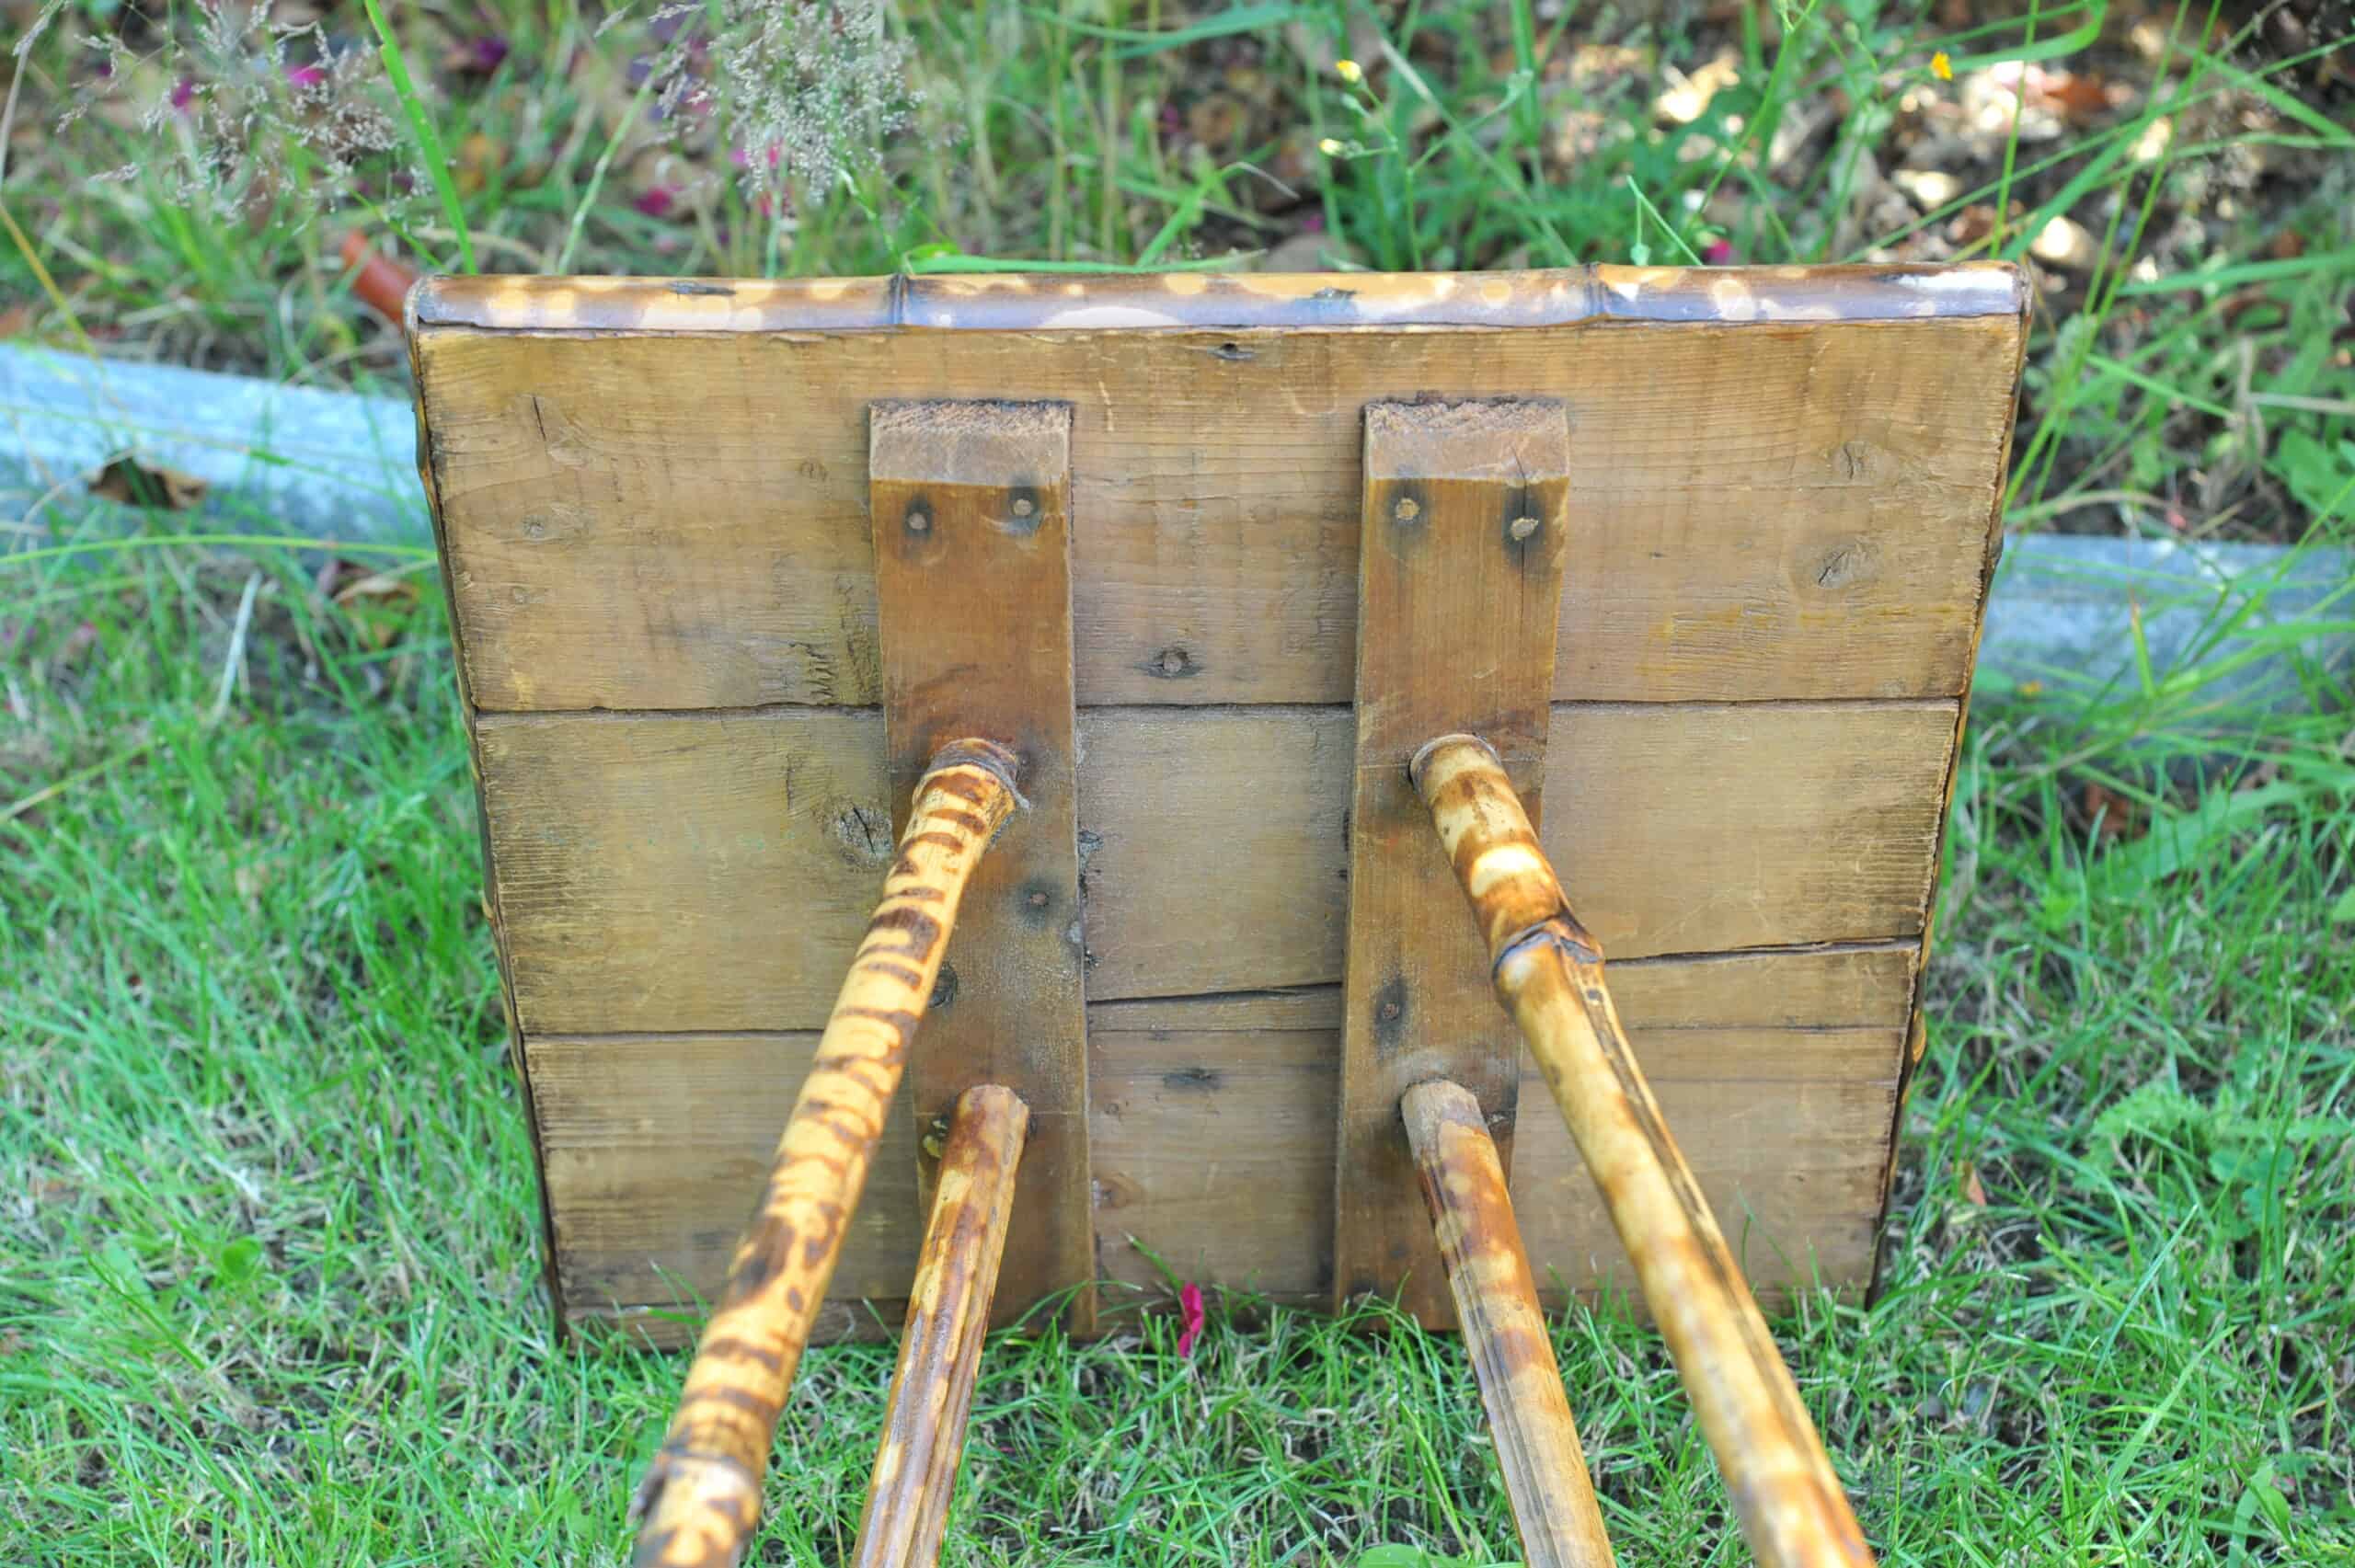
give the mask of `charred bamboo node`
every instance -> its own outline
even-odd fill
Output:
[[[1400,1107],[1470,1359],[1475,1369],[1529,1568],[1608,1568],[1614,1562],[1514,1216],[1504,1171],[1476,1096],[1455,1082],[1435,1079],[1417,1084],[1403,1096]]]
[[[934,775],[959,766],[978,768],[992,774],[1005,790],[1016,809],[1028,809],[1029,803],[1017,787],[1021,765],[1020,756],[1009,747],[984,738],[967,737],[948,742],[935,752],[923,779],[927,783]]]
[[[759,1520],[762,1482],[776,1422],[858,1203],[916,1029],[927,1007],[963,892],[990,840],[1016,806],[1013,754],[989,741],[964,738],[941,749],[916,787],[908,825],[785,1128],[754,1218],[731,1261],[726,1286],[704,1331],[672,1422],[632,1505],[640,1525],[633,1559],[637,1568],[719,1568],[738,1562]]]
[[[1018,1094],[999,1084],[970,1088],[959,1100],[942,1154],[936,1191],[911,1296],[881,1440],[872,1472],[853,1562],[860,1568],[918,1568],[937,1561],[958,1470],[1005,1240],[1029,1112]]]
[[[1519,1024],[1609,1212],[1717,1459],[1752,1551],[1763,1568],[1860,1568],[1874,1561],[1809,1415],[1694,1175],[1671,1137],[1611,1002],[1600,948],[1575,920],[1495,750],[1476,737],[1449,734],[1422,746],[1410,763],[1410,777],[1427,807],[1491,955],[1496,994]]]

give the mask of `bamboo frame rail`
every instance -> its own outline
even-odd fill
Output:
[[[1007,1229],[1030,1112],[1019,1096],[1003,1085],[982,1084],[967,1090],[958,1102],[946,1145],[898,1356],[883,1435],[869,1483],[854,1562],[860,1568],[916,1568],[937,1561],[963,1443]]]
[[[1762,1568],[1872,1564],[1872,1557],[1816,1430],[1692,1173],[1675,1145],[1624,1034],[1605,985],[1602,952],[1572,913],[1494,750],[1476,737],[1458,734],[1433,738],[1416,754],[1408,770],[1469,900],[1493,963],[1496,994],[1516,1019],[1599,1188],[1723,1473],[1750,1547]]]
[[[730,1264],[727,1285],[704,1332],[673,1420],[632,1505],[641,1522],[633,1560],[638,1568],[712,1568],[738,1563],[759,1519],[762,1480],[775,1423],[825,1293],[916,1032],[930,1000],[964,888],[977,862],[1017,803],[1015,755],[990,741],[965,738],[941,748],[917,785],[909,822],[781,1138],[759,1207]]]
[[[1527,1565],[1531,1568],[1611,1568],[1614,1562],[1513,1214],[1502,1165],[1476,1097],[1457,1083],[1432,1080],[1408,1089],[1400,1105],[1467,1350],[1476,1371]]]

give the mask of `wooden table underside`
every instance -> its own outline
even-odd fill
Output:
[[[1048,398],[1072,406],[1072,597],[1095,1228],[1107,1279],[1157,1285],[1147,1248],[1183,1276],[1320,1302],[1330,1289],[1363,406],[1383,399],[1548,396],[1568,410],[1572,482],[1543,828],[1573,902],[1613,958],[1614,991],[1671,1124],[1762,1294],[1800,1280],[1867,1281],[1905,1075],[1940,831],[1988,574],[2023,326],[2009,271],[1544,274],[1468,280],[1086,280],[731,285],[492,280],[430,284],[413,305],[426,467],[444,550],[484,804],[491,905],[541,1157],[559,1308],[572,1322],[626,1321],[675,1341],[718,1280],[888,860],[890,818],[867,486],[867,407],[893,398]],[[1597,1198],[1541,1092],[1511,1141],[1512,1187],[1532,1264],[1553,1298],[1630,1280]],[[852,1230],[826,1328],[857,1333],[895,1325],[921,1235],[913,1126],[902,1111]]]

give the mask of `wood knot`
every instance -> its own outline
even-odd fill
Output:
[[[829,824],[833,836],[853,864],[882,864],[891,860],[894,847],[888,816],[879,808],[863,804],[844,802],[831,814]]]
[[[1846,589],[1870,581],[1878,575],[1875,553],[1870,544],[1862,539],[1851,538],[1836,542],[1820,556],[1810,571],[1816,587],[1832,590]]]

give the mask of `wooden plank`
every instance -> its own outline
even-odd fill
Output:
[[[1911,994],[1912,950],[1890,945],[1831,952],[1630,963],[1613,974],[1634,1044],[1754,1285],[1762,1290],[1812,1279],[1809,1248],[1830,1283],[1861,1283],[1870,1265],[1888,1111]],[[1089,1008],[1096,1230],[1106,1276],[1151,1290],[1165,1278],[1140,1246],[1189,1277],[1318,1303],[1328,1301],[1338,988],[1310,995],[1100,1004]],[[693,1336],[696,1299],[716,1290],[817,1036],[531,1037],[525,1045],[557,1237],[557,1288],[569,1321],[632,1323],[632,1332],[671,1345]],[[1633,1276],[1557,1116],[1531,1117],[1520,1132],[1511,1183],[1534,1269],[1549,1304],[1610,1277],[1630,1289]],[[848,1238],[819,1337],[874,1336],[898,1324],[924,1225],[905,1093],[901,1095]]]
[[[2022,325],[2015,315],[1872,322],[1571,323],[1516,329],[1071,331],[674,336],[541,336],[429,326],[416,343],[427,440],[471,693],[488,710],[662,709],[879,700],[873,563],[866,529],[864,408],[874,398],[1022,395],[1074,403],[1076,695],[1081,704],[1346,703],[1354,661],[1358,420],[1366,402],[1407,395],[1468,398],[1511,388],[1566,401],[1583,481],[1574,523],[1581,567],[1564,586],[1557,696],[1624,701],[1952,697],[1961,690],[1977,615]],[[1104,389],[1150,386],[1151,398],[1113,398]]]
[[[1408,760],[1439,734],[1477,731],[1519,769],[1525,791],[1542,790],[1571,478],[1568,420],[1561,404],[1541,399],[1446,404],[1369,404],[1365,416],[1344,1011],[1335,1172],[1334,1260],[1336,1303],[1373,1291],[1392,1296],[1427,1326],[1453,1327],[1456,1313],[1400,1120],[1400,1097],[1417,1082],[1443,1078],[1475,1097],[1509,1169],[1518,1084],[1518,1036],[1493,1001],[1487,959],[1407,773]]]
[[[1163,1272],[1330,1304],[1331,1186],[1314,1178],[1331,1170],[1330,1133],[1316,1135],[1337,1108],[1336,1036],[1321,1033],[1099,1036],[1094,1060],[1099,1230],[1106,1275],[1147,1288],[1165,1279]],[[1687,1031],[1644,1036],[1638,1047],[1667,1119],[1699,1133],[1687,1153],[1707,1199],[1725,1214],[1729,1236],[1743,1262],[1760,1286],[1809,1279],[1812,1247],[1829,1281],[1861,1282],[1870,1259],[1880,1171],[1873,1154],[1885,1138],[1901,1027],[1850,1031]],[[1529,1255],[1549,1299],[1606,1280],[1631,1291],[1632,1269],[1559,1119],[1528,1116],[1519,1129],[1511,1180]],[[1522,1086],[1543,1104],[1546,1086],[1532,1070]],[[1730,1083],[1716,1076],[1731,1060],[1744,1075]]]
[[[908,1079],[920,1126],[944,1136],[959,1096],[979,1084],[1002,1084],[1028,1106],[1028,1127],[1001,1268],[1000,1320],[1010,1321],[1042,1298],[1077,1286],[1066,1316],[1073,1332],[1088,1333],[1094,1311],[1082,956],[1074,727],[1069,516],[1071,408],[1059,403],[878,403],[870,412],[869,495],[880,621],[886,752],[894,824],[904,822],[909,798],[934,752],[961,737],[977,736],[1015,750],[1025,803],[976,870],[931,1015],[913,1046]],[[934,1163],[924,1162],[927,1204]]]
[[[881,716],[867,711],[780,710],[729,715],[485,715],[478,735],[498,901],[522,1027],[535,1034],[817,1027],[822,1023],[890,848]],[[1917,935],[1954,714],[1949,704],[1634,707],[1557,705],[1547,766],[1545,844],[1613,962],[1653,955]],[[1352,734],[1349,709],[1161,710],[1082,711],[1078,780],[1090,999],[1178,996],[1330,984],[1341,979],[1349,864],[1342,827]]]
[[[590,1038],[526,1036],[525,1050],[549,1207],[554,1217],[556,1282],[565,1308],[580,1311],[652,1304],[679,1310],[691,1327],[700,1320],[699,1302],[714,1297],[757,1198],[819,1036],[811,1032],[778,1035],[636,1035]],[[847,1300],[905,1298],[924,1219],[917,1191],[914,1122],[904,1086],[892,1104],[863,1199],[850,1220],[831,1288]]]

